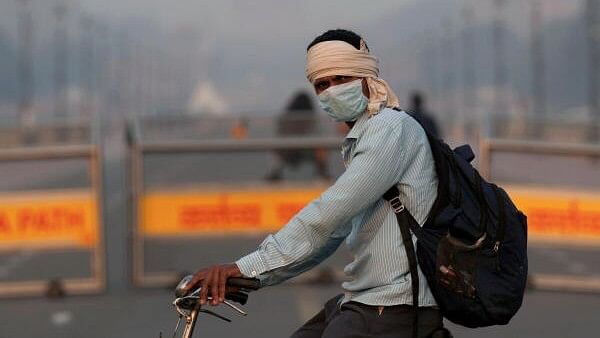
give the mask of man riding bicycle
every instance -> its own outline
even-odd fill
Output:
[[[378,63],[361,37],[349,30],[329,30],[316,38],[307,48],[306,74],[318,97],[320,105],[333,119],[347,123],[350,129],[342,145],[342,152],[346,170],[334,184],[292,218],[280,231],[267,237],[257,250],[231,264],[225,264],[199,270],[188,287],[202,286],[201,303],[205,304],[210,293],[214,305],[224,301],[227,278],[245,276],[259,279],[262,286],[278,284],[316,266],[335,251],[344,240],[355,258],[344,270],[349,279],[341,285],[345,292],[325,303],[324,309],[294,333],[292,338],[333,337],[411,337],[413,322],[411,283],[408,261],[395,213],[382,196],[393,184],[399,189],[402,202],[420,225],[424,224],[436,197],[438,181],[429,144],[423,128],[407,114],[398,110],[399,104],[397,97],[387,83],[379,77]],[[425,278],[419,270],[419,302],[418,327],[419,337],[426,337],[442,327],[442,318]]]

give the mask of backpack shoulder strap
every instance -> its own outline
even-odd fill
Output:
[[[394,185],[384,193],[383,198],[390,203],[396,215],[401,215],[407,218],[405,223],[409,230],[413,232],[417,238],[419,238],[422,230],[419,224],[409,211],[404,206],[400,199],[400,193],[396,185]]]
[[[383,196],[391,205],[396,216],[401,233],[404,246],[409,264],[409,269],[411,278],[412,296],[413,302],[412,306],[413,314],[413,337],[418,338],[418,318],[419,296],[419,281],[417,260],[415,248],[412,240],[411,229],[416,236],[421,230],[419,225],[414,218],[404,206],[400,200],[399,195],[400,197],[399,191],[394,184]]]

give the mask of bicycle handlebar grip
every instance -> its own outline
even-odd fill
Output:
[[[227,285],[232,287],[236,287],[251,290],[258,290],[260,287],[260,282],[258,279],[250,278],[246,278],[232,277],[227,280]]]
[[[239,303],[242,305],[245,305],[248,299],[248,294],[239,291],[235,291],[233,292],[228,292],[225,294],[225,298],[232,301]]]

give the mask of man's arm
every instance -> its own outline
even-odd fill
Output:
[[[318,198],[304,208],[278,232],[267,237],[255,252],[241,258],[236,262],[242,274],[248,277],[256,277],[266,272],[294,264],[300,264],[311,256],[313,252],[322,248],[338,225],[348,226],[350,219],[368,206],[374,203],[393,185],[397,183],[403,172],[403,153],[400,138],[400,130],[395,130],[390,126],[384,124],[385,121],[374,118],[357,145],[356,154],[348,168],[337,181]]]
[[[332,233],[327,242],[320,249],[312,251],[311,255],[301,262],[296,262],[280,268],[269,271],[257,276],[262,286],[274,285],[296,276],[312,268],[320,263],[334,252],[348,235],[351,226],[342,226]],[[188,285],[187,290],[188,292],[199,285],[202,287],[200,298],[201,304],[205,303],[209,290],[211,290],[212,302],[213,305],[223,302],[226,291],[226,282],[229,277],[242,277],[242,274],[236,264],[221,264],[196,272],[192,280]]]

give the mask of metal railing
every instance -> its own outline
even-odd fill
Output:
[[[495,152],[507,152],[521,154],[529,154],[572,157],[582,157],[594,159],[600,158],[600,144],[580,144],[574,143],[552,142],[521,140],[491,139],[482,139],[480,142],[479,168],[481,174],[488,179],[493,179],[492,164],[492,154]]]

